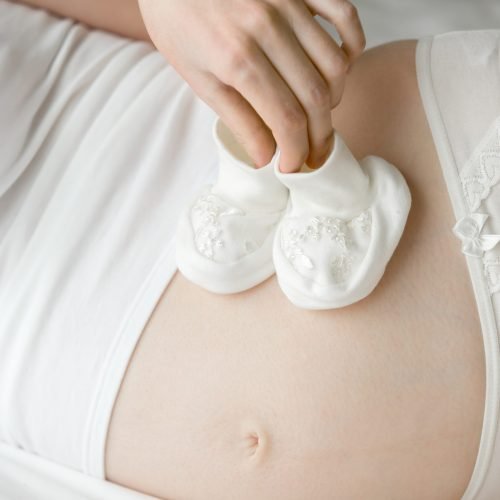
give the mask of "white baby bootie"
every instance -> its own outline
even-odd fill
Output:
[[[218,117],[214,123],[212,131],[219,155],[219,171],[216,183],[206,185],[184,211],[178,223],[176,237],[176,253],[178,269],[187,279],[208,290],[217,293],[235,293],[251,288],[275,273],[272,255],[273,237],[288,200],[288,189],[274,176],[273,161],[278,152],[266,166],[255,168],[251,159],[222,121]]]
[[[311,169],[305,165],[297,173],[283,173],[279,171],[279,151],[274,160],[275,175],[290,191],[288,206],[276,232],[273,249],[273,256],[277,278],[281,288],[290,301],[299,307],[310,309],[326,309],[342,307],[360,300],[370,294],[381,278],[402,234],[411,204],[411,196],[405,180],[399,170],[380,157],[368,156],[359,162],[354,157],[339,134],[335,132],[334,148],[325,163],[317,169]]]

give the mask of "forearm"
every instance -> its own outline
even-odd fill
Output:
[[[24,3],[36,7],[43,8],[59,16],[72,18],[89,26],[90,27],[112,32],[124,36],[136,39],[145,40],[150,40],[149,36],[143,22],[137,0],[25,0],[20,0]]]

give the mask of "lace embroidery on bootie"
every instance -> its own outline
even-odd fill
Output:
[[[196,201],[191,210],[193,224],[193,228],[195,233],[195,244],[199,253],[211,260],[215,260],[215,252],[217,248],[224,247],[225,243],[219,217],[230,215],[245,215],[244,211],[238,208],[229,206],[212,193],[200,196]]]
[[[333,258],[330,264],[330,270],[334,279],[337,283],[341,283],[346,281],[350,274],[352,269],[352,264],[354,260],[352,256],[348,253],[344,253]]]
[[[312,258],[305,253],[303,245],[310,241],[320,241],[327,237],[332,243],[332,249],[340,250],[332,258],[330,262],[330,271],[334,280],[339,283],[344,281],[349,277],[354,260],[349,249],[352,243],[351,232],[352,228],[359,226],[364,233],[368,233],[371,229],[371,212],[368,209],[349,221],[334,217],[324,216],[314,216],[300,229],[289,227],[282,231],[280,242],[282,251],[287,259],[298,272],[302,267],[310,270],[315,268]]]

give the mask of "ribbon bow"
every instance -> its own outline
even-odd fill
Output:
[[[489,215],[480,213],[472,213],[469,215],[465,216],[458,221],[453,228],[454,233],[462,242],[462,252],[467,255],[479,257],[482,257],[483,253],[494,248],[496,244],[500,242],[500,235],[480,235],[481,231]]]

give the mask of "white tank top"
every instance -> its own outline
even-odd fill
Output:
[[[216,115],[150,45],[104,34],[23,6],[0,0],[0,440],[96,477],[104,477],[104,446],[110,415],[127,363],[149,316],[176,269],[173,248],[173,235],[178,215],[184,204],[216,173],[217,155],[210,130]]]

